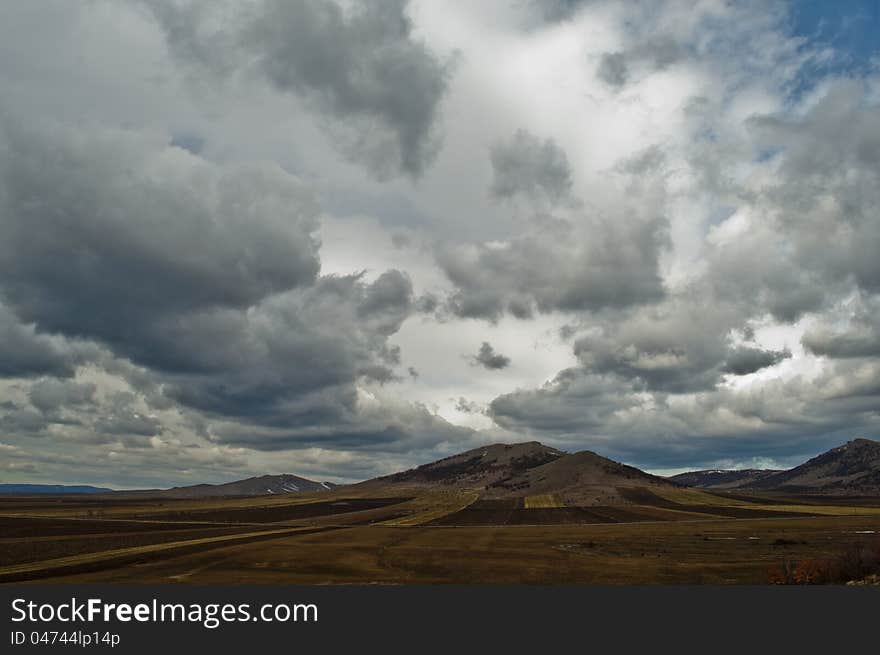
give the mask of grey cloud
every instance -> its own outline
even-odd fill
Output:
[[[634,382],[648,390],[679,393],[713,389],[725,374],[746,375],[774,365],[791,356],[791,352],[768,350],[754,345],[731,345],[733,331],[742,329],[743,316],[738,308],[714,306],[699,296],[674,297],[652,308],[634,309],[623,315],[616,315],[594,325],[589,334],[576,340],[573,351],[586,371],[598,374],[612,374]]]
[[[744,346],[733,349],[728,355],[722,369],[723,372],[741,376],[753,373],[765,368],[773,366],[791,357],[791,352],[787,350],[777,351]]]
[[[860,299],[860,303],[852,313],[848,327],[842,328],[822,322],[813,326],[802,336],[802,343],[806,349],[817,355],[838,358],[880,357],[880,296],[874,296]],[[846,316],[841,311],[836,317]]]
[[[478,403],[469,400],[462,396],[455,401],[455,409],[461,413],[474,414],[483,413],[484,411],[483,407]]]
[[[397,404],[391,402],[366,405],[356,415],[351,415],[347,421],[338,421],[334,424],[292,425],[258,427],[234,425],[220,427],[214,431],[213,439],[219,443],[270,451],[292,448],[313,447],[392,453],[411,453],[420,449],[431,449],[444,442],[460,443],[469,440],[474,434],[474,430],[453,425],[418,403]]]
[[[76,353],[64,339],[38,333],[33,325],[23,325],[7,308],[0,304],[0,377],[27,377],[43,375],[51,375],[65,377],[73,375],[77,361]]]
[[[706,146],[711,158],[691,162],[714,176],[701,184],[737,206],[737,225],[712,230],[700,258],[705,267],[653,308],[635,306],[582,320],[574,348],[581,366],[564,371],[545,387],[501,395],[490,404],[490,412],[499,427],[537,436],[561,447],[588,447],[645,466],[680,466],[705,462],[707,457],[789,457],[794,453],[813,453],[859,434],[876,434],[880,424],[876,408],[880,390],[877,296],[880,228],[875,209],[880,203],[880,145],[876,102],[859,82],[831,83],[804,113],[792,118],[766,117],[747,120],[755,153],[774,152],[763,174],[739,183],[731,173],[740,162],[737,157],[726,159],[728,144]],[[789,324],[809,315],[811,323],[801,342],[809,352],[829,358],[817,376],[765,377],[757,384],[741,388],[719,384],[727,376],[747,375],[777,365],[792,355],[788,350],[767,349],[756,343],[748,321],[768,317]],[[664,175],[664,167],[652,164],[641,168],[640,175]],[[748,343],[734,346],[732,335],[743,335]]]
[[[569,198],[572,185],[572,173],[565,151],[551,139],[542,140],[521,128],[508,141],[495,144],[491,149],[490,156],[494,176],[491,191],[496,198],[508,199],[518,195],[522,195],[535,201],[545,201],[554,206]]]
[[[0,292],[17,315],[44,330],[99,339],[134,358],[149,358],[150,331],[160,322],[183,313],[219,307],[245,308],[274,293],[313,282],[318,269],[316,204],[302,185],[277,167],[259,165],[218,168],[181,151],[134,134],[108,131],[92,134],[48,125],[37,131],[7,124],[0,139]]]
[[[14,406],[10,408],[4,408],[0,413],[0,430],[6,434],[25,434],[32,435],[42,433],[49,426],[49,421],[44,417],[42,413],[25,407]]]
[[[587,226],[577,229],[565,220],[547,218],[537,221],[529,232],[501,244],[463,246],[448,244],[439,247],[436,253],[437,261],[456,289],[447,303],[449,311],[458,316],[496,320],[507,312],[519,318],[529,318],[535,310],[542,312],[595,310],[656,302],[664,297],[664,286],[658,270],[659,254],[667,246],[666,221],[662,219],[642,220],[634,216],[626,216],[626,220],[595,218],[586,220]]]
[[[319,278],[313,287],[272,297],[246,314],[229,310],[193,315],[164,327],[162,346],[171,361],[183,360],[187,365],[169,373],[165,393],[181,402],[204,411],[229,416],[247,416],[257,422],[317,423],[343,419],[356,411],[356,397],[353,386],[359,375],[384,383],[392,378],[387,365],[400,357],[386,341],[408,315],[413,300],[409,279],[396,271],[388,271],[371,284],[364,283],[360,275]]]
[[[95,426],[99,433],[111,435],[133,435],[147,437],[161,434],[163,430],[161,421],[155,418],[132,412],[127,414],[104,417],[95,422]]]
[[[370,171],[384,178],[395,169],[418,177],[432,161],[439,146],[434,124],[449,81],[450,64],[432,53],[424,43],[414,38],[405,0],[382,2],[355,1],[344,8],[333,0],[263,0],[236,14],[235,6],[188,5],[184,7],[158,0],[149,3],[167,36],[173,54],[223,77],[244,68],[261,75],[279,90],[306,98],[321,116],[335,119],[331,132],[341,137],[343,150],[354,159],[364,162]]]
[[[101,408],[101,412],[94,425],[98,433],[107,435],[122,436],[148,437],[161,434],[163,430],[163,425],[157,417],[143,413],[138,406],[138,398],[135,394],[128,392],[116,392],[110,396],[109,401]]]
[[[760,191],[759,200],[775,210],[774,227],[779,234],[784,234],[789,247],[787,259],[790,264],[819,280],[824,290],[853,281],[866,293],[877,293],[880,289],[880,224],[876,219],[876,208],[880,203],[880,115],[867,87],[858,82],[850,80],[832,83],[818,102],[801,117],[790,119],[771,117],[754,118],[750,123],[759,148],[780,148],[779,178]]]
[[[500,353],[496,352],[489,342],[483,341],[476,355],[471,358],[474,365],[480,366],[488,370],[500,370],[508,367],[511,362],[510,358]]]
[[[638,46],[622,52],[612,52],[604,53],[601,57],[596,72],[597,76],[610,86],[617,88],[623,87],[631,78],[633,68],[644,68],[651,72],[663,70],[678,61],[682,56],[682,48],[673,40],[669,38],[657,38],[641,42]]]
[[[402,321],[411,311],[413,303],[413,294],[412,283],[407,275],[397,270],[389,270],[380,275],[375,282],[366,287],[363,296],[359,301],[357,309],[358,316],[363,320],[370,322],[375,330],[383,334],[389,335],[397,331]]]
[[[617,52],[615,53],[606,53],[602,55],[597,71],[598,77],[611,86],[616,87],[621,87],[627,82],[629,75],[629,71],[626,56],[622,53]]]
[[[798,378],[738,391],[725,388],[693,394],[677,395],[650,393],[615,375],[595,375],[580,369],[568,369],[540,389],[518,391],[497,397],[490,405],[490,413],[499,426],[534,436],[559,447],[574,449],[589,448],[643,467],[660,467],[698,465],[711,453],[711,458],[791,457],[793,453],[812,453],[836,445],[858,433],[877,433],[880,423],[875,410],[880,391],[877,365],[854,364],[832,368],[813,382]]]
[[[96,385],[92,383],[81,383],[71,380],[61,380],[50,378],[44,378],[32,384],[29,390],[29,399],[32,405],[44,413],[51,413],[67,406],[74,406],[88,404],[93,402],[96,390]]]
[[[170,145],[186,150],[195,155],[199,155],[204,148],[205,140],[201,137],[191,134],[180,134],[174,136],[171,140]]]
[[[575,434],[593,434],[602,428],[614,413],[638,404],[631,394],[636,388],[631,384],[607,375],[587,374],[580,369],[572,368],[561,371],[552,381],[537,389],[517,391],[497,397],[489,404],[488,413],[499,426],[508,429],[527,433],[536,431],[563,438]]]
[[[404,405],[382,409],[364,405],[357,389],[399,380],[400,349],[388,340],[417,308],[409,276],[395,269],[368,282],[363,274],[318,276],[317,206],[308,190],[297,180],[274,166],[217,166],[179,149],[129,132],[54,128],[25,130],[8,124],[3,131],[0,181],[0,293],[11,312],[41,329],[97,341],[92,353],[95,364],[126,379],[146,405],[129,400],[101,408],[101,419],[86,418],[97,434],[144,437],[166,433],[161,418],[146,411],[174,408],[203,415],[210,421],[240,423],[246,432],[259,425],[286,434],[278,443],[251,446],[273,449],[286,441],[338,447],[358,440],[400,450],[408,438],[422,443],[469,434]],[[59,388],[36,389],[37,404],[62,403]],[[5,422],[28,419],[19,413]]]
[[[812,106],[798,117],[758,116],[746,120],[755,157],[771,151],[773,175],[734,186],[726,166],[735,166],[735,160],[726,161],[723,153],[694,161],[702,172],[711,171],[713,179],[704,181],[707,189],[736,198],[739,217],[748,216],[749,225],[734,236],[707,245],[706,253],[707,268],[704,278],[707,289],[720,303],[738,305],[743,313],[769,312],[779,322],[794,323],[807,314],[831,311],[836,302],[854,292],[870,295],[880,290],[880,223],[876,219],[876,208],[880,203],[880,121],[876,104],[865,87],[856,81],[840,81],[830,84]]]
[[[530,0],[530,6],[544,22],[551,23],[566,21],[571,19],[589,0]]]

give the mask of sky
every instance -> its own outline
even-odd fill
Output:
[[[877,2],[510,0],[235,0],[19,0],[0,3],[0,482],[94,483],[122,488],[217,482],[280,472],[345,483],[397,471],[487,443],[535,440],[568,451],[588,449],[659,474],[698,468],[787,467],[855,437],[880,438],[880,13]]]

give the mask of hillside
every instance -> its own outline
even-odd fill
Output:
[[[742,469],[740,470],[705,470],[688,472],[669,477],[668,479],[686,486],[704,489],[727,490],[736,489],[748,484],[761,480],[782,471],[771,469]]]
[[[531,468],[550,462],[565,456],[563,452],[536,442],[528,442],[516,444],[494,444],[474,449],[454,455],[405,471],[380,478],[375,480],[384,483],[433,484],[454,485],[468,487],[484,487],[500,482]]]
[[[880,442],[866,439],[856,439],[819,455],[792,469],[780,472],[741,486],[742,489],[763,490],[776,490],[834,495],[880,495]]]
[[[553,494],[566,502],[587,505],[628,502],[619,492],[621,489],[664,486],[669,487],[678,486],[660,477],[651,475],[633,467],[619,463],[590,451],[583,451],[563,456],[545,464],[519,472],[489,486],[486,497],[523,496]]]

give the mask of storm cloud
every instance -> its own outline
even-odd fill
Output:
[[[369,410],[373,422],[365,420],[356,388],[359,381],[384,383],[395,379],[400,350],[387,341],[415,308],[409,276],[392,269],[367,282],[361,273],[344,276],[318,275],[317,204],[301,182],[271,165],[220,167],[135,132],[63,128],[50,125],[41,130],[24,130],[13,124],[3,130],[0,220],[0,295],[26,327],[4,310],[4,325],[17,354],[3,359],[6,375],[72,374],[76,359],[65,351],[66,342],[42,334],[62,334],[91,343],[95,359],[102,348],[145,369],[147,378],[135,381],[143,394],[160,386],[162,396],[186,408],[228,421],[289,427],[281,442],[302,428],[301,443],[350,443],[358,434],[379,444],[402,442],[434,420],[437,435],[444,430],[442,419],[400,408],[412,424],[376,409]],[[91,424],[98,434],[148,436],[163,434],[162,421],[139,408],[131,392],[116,392]],[[30,402],[44,413],[80,405],[95,389],[45,380],[31,387]],[[42,426],[19,411],[6,418],[33,430]]]

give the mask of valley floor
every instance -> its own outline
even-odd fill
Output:
[[[94,501],[1,499],[0,508],[0,582],[260,584],[418,584],[422,583],[633,584],[764,584],[774,580],[773,570],[839,556],[849,549],[880,545],[880,499],[826,502],[819,499],[736,497],[684,490],[669,497],[636,494],[631,503],[614,507],[561,507],[550,494],[533,500],[486,501],[469,492],[421,493],[411,490],[406,496],[377,498],[346,497],[340,492],[311,496],[96,505]]]

